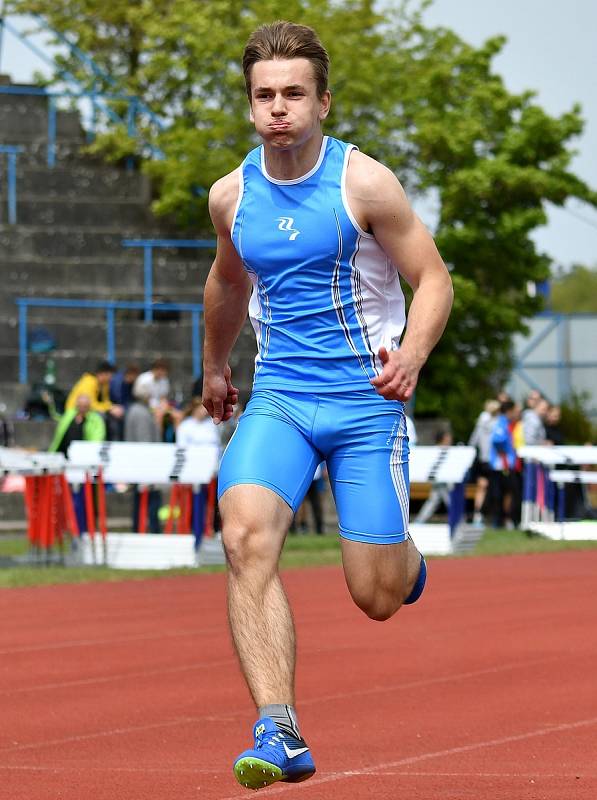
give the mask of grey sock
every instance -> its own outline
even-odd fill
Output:
[[[272,719],[277,726],[284,732],[298,739],[301,739],[300,731],[295,710],[292,706],[281,704],[273,704],[259,708],[259,718],[268,717]]]

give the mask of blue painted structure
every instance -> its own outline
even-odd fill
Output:
[[[122,309],[131,310],[142,310],[146,308],[145,303],[140,301],[107,301],[83,299],[78,300],[68,299],[19,298],[15,301],[19,310],[19,382],[25,385],[28,381],[28,334],[27,325],[29,308],[100,309],[106,310],[106,358],[113,363],[116,359],[115,330],[115,312]],[[186,303],[157,303],[153,306],[156,311],[177,311],[191,314],[191,338],[192,366],[193,376],[197,377],[201,371],[201,361],[200,315],[204,307],[200,304]]]
[[[5,154],[7,161],[7,194],[8,216],[8,223],[12,225],[16,224],[17,218],[17,195],[16,170],[18,154],[23,151],[22,147],[15,145],[0,145],[0,154]]]
[[[597,388],[597,315],[588,313],[566,314],[551,312],[544,312],[529,321],[535,328],[542,326],[526,340],[518,339],[515,349],[515,356],[510,387],[513,387],[512,379],[518,378],[529,388],[539,390],[551,403],[559,403],[570,397],[578,389],[574,385],[573,370],[589,370],[594,372],[595,378],[586,382]],[[572,327],[581,321],[593,323],[594,339],[595,345],[590,358],[571,343]],[[555,377],[555,386],[542,385],[541,375],[530,375],[531,370],[544,371],[542,379],[547,380],[548,373]],[[592,391],[592,402],[597,409],[597,391]],[[543,357],[537,358],[536,351],[543,345],[544,352]],[[584,375],[590,376],[592,372],[588,372]],[[548,358],[544,358],[546,349]],[[595,410],[588,409],[594,415]],[[548,340],[553,335],[554,339]]]
[[[123,247],[134,248],[139,248],[143,249],[144,264],[144,292],[145,314],[145,322],[151,322],[153,315],[153,306],[152,302],[153,292],[153,250],[157,248],[187,248],[204,249],[215,248],[216,244],[216,240],[201,240],[149,239],[127,239],[122,241]]]

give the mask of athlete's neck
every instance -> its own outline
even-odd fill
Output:
[[[269,176],[277,180],[292,180],[300,178],[308,173],[316,164],[320,155],[323,137],[321,130],[317,135],[313,136],[303,144],[295,148],[284,149],[272,146],[264,142],[265,167]]]

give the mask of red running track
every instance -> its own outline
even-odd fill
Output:
[[[419,604],[401,611],[390,623],[371,623],[351,604],[338,567],[288,571],[283,576],[294,607],[299,638],[298,707],[303,729],[314,753],[319,772],[308,782],[292,786],[276,784],[259,796],[328,800],[596,800],[597,784],[597,550],[547,555],[431,561],[429,587]],[[219,575],[0,591],[0,799],[5,800],[241,800],[252,795],[234,782],[231,759],[249,744],[253,713],[232,652],[225,621],[225,578]]]

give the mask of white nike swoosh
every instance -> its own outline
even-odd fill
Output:
[[[288,747],[284,741],[283,744],[287,757],[291,759],[295,757],[308,751],[310,749],[307,747],[291,750]]]

